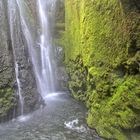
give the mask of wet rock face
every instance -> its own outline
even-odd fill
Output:
[[[0,87],[5,86],[9,84],[10,85],[12,81],[13,77],[13,69],[14,69],[12,61],[12,56],[11,43],[9,38],[8,35],[7,18],[5,16],[6,13],[5,12],[4,5],[2,1],[0,1],[0,27],[1,31],[0,38],[1,42],[0,43],[0,71],[1,75],[0,73]]]
[[[68,81],[68,73],[67,75],[64,63],[65,58],[64,49],[62,44],[60,44],[61,35],[64,33],[65,27],[65,11],[64,0],[57,0],[56,3],[55,20],[53,36],[54,38],[55,49],[54,54],[55,52],[55,61],[57,65],[56,72],[55,70],[56,74],[56,78],[58,82],[58,90],[68,90],[68,83],[67,85]]]
[[[58,47],[55,46],[55,61],[57,65],[57,67],[55,71],[56,78],[58,83],[57,88],[57,90],[62,91],[68,90],[68,86],[67,82],[68,84],[68,80],[69,78],[67,72],[66,74],[66,69],[64,63],[64,52],[63,48],[59,46],[60,47],[56,46]]]
[[[5,118],[9,119],[13,117],[13,111],[15,115],[20,114],[19,99],[17,92],[18,92],[18,88],[16,80],[15,71],[15,61],[17,62],[18,66],[18,70],[19,74],[18,77],[20,80],[21,85],[21,89],[24,100],[24,112],[27,113],[36,109],[40,106],[42,100],[37,90],[37,86],[35,81],[35,77],[33,71],[32,63],[31,63],[29,54],[28,52],[27,43],[24,37],[21,26],[19,12],[17,6],[16,9],[16,14],[14,15],[15,19],[15,20],[12,21],[12,25],[10,25],[10,22],[8,13],[10,13],[8,10],[8,1],[2,0],[0,0],[0,28],[1,32],[0,37],[0,86],[0,120],[2,120]],[[36,15],[35,1],[28,1],[31,3],[29,3],[31,10],[32,15]],[[31,19],[34,20],[34,16],[31,17]],[[35,25],[36,25],[36,21],[34,21]],[[35,26],[34,26],[34,30],[36,30]],[[13,110],[16,110],[15,113]],[[11,30],[10,28],[14,28]],[[12,30],[13,32],[11,35]]]
[[[0,32],[1,30],[0,37],[0,121],[5,118],[6,120],[9,116],[11,118],[13,114],[12,114],[11,110],[16,106],[16,99],[14,89],[13,91],[15,81],[14,64],[13,60],[13,56],[11,42],[9,37],[8,24],[8,20],[6,16],[6,12],[4,0],[1,0],[0,3]],[[8,113],[8,117],[7,115]]]

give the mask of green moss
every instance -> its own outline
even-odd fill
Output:
[[[140,127],[140,88],[139,89],[140,81],[140,32],[139,34],[140,27],[139,23],[140,17],[137,7],[134,3],[129,1],[103,0],[66,0],[65,3],[66,16],[65,31],[62,40],[65,50],[65,62],[70,79],[69,80],[69,88],[75,98],[84,101],[89,110],[87,122],[90,127],[95,128],[100,135],[109,139],[126,140],[131,138],[133,140],[134,136],[133,133],[139,134],[140,130],[135,132],[136,128]],[[130,130],[130,135],[127,134]]]
[[[15,97],[13,95],[13,89],[11,88],[4,88],[0,89],[0,119],[7,118],[7,114],[8,116],[12,109],[16,106],[15,100]]]
[[[122,83],[120,79],[121,85],[117,80],[117,85],[118,85],[113,96],[108,98],[109,99],[100,102],[100,96],[98,96],[96,95],[94,99],[94,104],[92,104],[88,118],[88,120],[91,120],[91,116],[93,117],[95,121],[92,121],[92,123],[88,121],[89,125],[96,128],[99,134],[109,138],[108,135],[113,138],[120,139],[120,135],[119,137],[118,134],[119,132],[123,137],[123,134],[121,134],[123,128],[124,130],[133,129],[139,126],[140,126],[140,117],[139,119],[140,113],[140,98],[138,98],[140,93],[140,87],[138,86],[140,82],[140,77],[138,76],[134,77],[132,76],[128,77]],[[98,94],[96,93],[94,92],[94,94]],[[105,132],[108,131],[109,128],[109,132]],[[126,137],[125,135],[124,133],[124,137]],[[108,133],[107,134],[107,135],[104,134]],[[114,134],[113,135],[113,136],[110,135]]]

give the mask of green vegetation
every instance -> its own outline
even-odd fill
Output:
[[[12,117],[10,118],[14,117],[9,115],[13,115],[12,112],[13,114],[13,109],[16,105],[15,98],[13,95],[13,89],[9,88],[3,88],[1,89],[0,90],[0,120],[2,121],[4,118],[5,120],[10,119],[7,117]]]
[[[140,15],[138,9],[133,1],[132,2],[125,0],[88,0],[65,0],[65,10],[66,14],[65,21],[65,31],[61,39],[61,44],[64,44],[65,54],[65,62],[69,76],[69,88],[75,98],[84,101],[89,110],[87,120],[88,125],[92,128],[95,128],[100,135],[111,140],[139,140],[140,126],[140,31]]]

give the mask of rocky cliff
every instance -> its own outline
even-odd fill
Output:
[[[1,0],[0,3],[0,28],[1,32],[0,37],[0,72],[0,119],[4,118],[6,115],[8,118],[7,113],[11,115],[11,110],[15,107],[16,103],[16,100],[14,92],[14,87],[15,79],[14,68],[13,55],[11,46],[11,42],[9,38],[8,23],[8,21],[6,15],[7,12],[5,8],[5,4],[4,1]]]
[[[67,72],[69,75],[69,89],[74,97],[85,102],[89,110],[87,120],[88,125],[92,128],[95,128],[100,135],[111,140],[115,139],[118,140],[136,140],[140,139],[138,134],[140,131],[140,64],[140,10],[140,5],[139,1],[127,0],[65,0],[65,31],[63,34],[60,43],[64,46],[65,52],[65,63],[67,67]]]

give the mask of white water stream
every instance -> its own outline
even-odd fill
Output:
[[[37,8],[39,9],[40,25],[40,29],[41,31],[39,35],[38,50],[36,47],[37,44],[34,44],[34,40],[32,36],[28,20],[25,13],[26,13],[27,7],[25,8],[24,6],[26,5],[24,1],[22,0],[16,0],[19,8],[21,19],[23,31],[29,48],[29,52],[31,57],[34,68],[36,78],[38,87],[38,89],[43,98],[48,94],[54,92],[55,90],[55,81],[53,68],[52,61],[53,63],[52,52],[52,40],[50,28],[49,23],[49,19],[52,14],[53,16],[53,12],[55,7],[55,0],[46,0],[48,1],[41,0],[37,0]],[[39,53],[40,51],[40,55]]]
[[[50,24],[51,24],[49,20],[50,19],[52,18],[55,8],[55,0],[37,0],[37,4],[39,11],[40,23],[41,29],[40,42],[39,47],[40,45],[41,55],[41,69],[39,79],[41,81],[37,83],[40,84],[40,89],[43,97],[47,96],[45,95],[47,94],[51,92],[51,93],[55,91],[55,81],[53,68],[52,63],[53,63],[52,52],[52,38],[50,28],[51,30]]]
[[[16,41],[15,40],[15,36],[16,38],[15,34],[14,25],[16,21],[16,5],[15,1],[9,0],[8,1],[8,8],[9,14],[8,12],[9,18],[10,34],[12,46],[14,58],[15,66],[15,73],[17,85],[17,93],[19,97],[20,114],[23,115],[24,109],[24,99],[22,95],[21,87],[21,83],[19,77],[19,66],[17,60],[16,51],[14,46],[17,46],[17,50],[21,49],[18,47],[20,46],[18,46]]]
[[[27,44],[30,57],[33,66],[36,79],[38,90],[42,97],[45,99],[47,95],[55,92],[55,82],[56,84],[54,69],[54,65],[55,65],[53,57],[52,37],[51,32],[53,21],[55,10],[55,6],[56,0],[36,0],[37,9],[39,25],[38,29],[35,31],[32,30],[32,20],[29,18],[32,18],[30,14],[31,12],[29,6],[25,0],[10,0],[8,1],[9,9],[10,28],[11,32],[12,44],[13,47],[16,43],[14,38],[14,24],[17,17],[15,16],[17,11],[18,12],[19,12],[21,27],[23,33]],[[22,95],[21,86],[22,82],[21,84],[18,74],[19,76],[18,64],[16,61],[16,52],[15,55],[15,66],[16,76],[18,88],[19,100],[20,100],[21,114],[25,113],[24,112],[24,100]],[[36,37],[34,36],[35,32],[39,35]],[[36,32],[39,30],[39,33]],[[18,11],[15,10],[19,9],[18,10]]]

